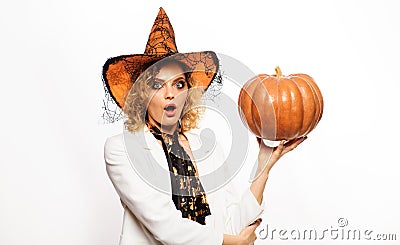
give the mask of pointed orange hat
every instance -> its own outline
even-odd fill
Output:
[[[219,62],[215,53],[211,51],[196,52],[190,53],[178,53],[177,47],[175,41],[175,35],[170,21],[162,7],[159,11],[152,28],[145,49],[144,54],[124,55],[115,57],[108,59],[103,67],[103,78],[106,89],[118,106],[123,108],[126,95],[140,74],[146,70],[149,66],[162,59],[174,55],[174,59],[183,63],[188,67],[191,74],[191,78],[196,81],[197,86],[201,86],[207,89],[210,84],[214,79],[218,70]]]

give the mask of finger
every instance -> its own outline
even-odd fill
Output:
[[[286,143],[284,149],[283,154],[284,154],[294,149],[305,140],[307,139],[307,136],[303,136],[305,137],[298,138],[290,141]]]
[[[249,226],[252,225],[256,224],[257,222],[260,223],[262,222],[262,218],[259,218],[250,224],[249,225]]]
[[[263,219],[259,218],[258,219],[254,221],[254,222],[249,225],[250,226],[255,229],[252,230],[254,230],[261,224],[262,220]]]
[[[281,140],[279,145],[276,147],[274,151],[276,151],[279,155],[281,154],[285,147],[285,141],[283,140]]]
[[[248,228],[250,233],[254,233],[256,229],[258,226],[259,225],[253,225],[249,227]]]

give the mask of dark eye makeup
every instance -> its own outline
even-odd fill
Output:
[[[179,79],[173,82],[173,86],[174,86],[179,89],[181,89],[185,88],[186,84],[186,81],[184,79],[180,78]],[[151,88],[157,90],[157,89],[161,89],[164,85],[164,83],[155,79],[157,80],[152,81],[152,83],[150,85]]]
[[[186,81],[182,79],[178,80],[175,84],[175,86],[179,89],[181,89],[185,87],[186,83]]]

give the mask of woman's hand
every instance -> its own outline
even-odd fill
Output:
[[[256,228],[261,224],[262,219],[260,218],[255,221],[255,222],[248,226],[243,229],[239,234],[239,236],[243,239],[243,243],[241,244],[246,245],[253,244],[257,237],[255,233]]]
[[[303,137],[295,139],[285,142],[284,140],[280,141],[280,144],[276,147],[270,147],[265,144],[261,138],[257,138],[257,140],[259,144],[260,152],[259,150],[258,161],[258,167],[259,171],[263,171],[264,174],[268,175],[271,169],[280,158],[288,152],[294,149],[308,137],[306,136]]]
[[[255,233],[256,228],[259,226],[262,220],[260,218],[248,226],[243,229],[242,230],[239,234],[240,235],[230,235],[224,234],[224,236],[223,245],[246,245],[253,244],[257,237]]]

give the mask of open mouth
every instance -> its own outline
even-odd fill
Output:
[[[169,105],[164,108],[166,111],[172,111],[176,109],[176,106],[174,105]]]
[[[165,106],[164,109],[167,117],[171,117],[175,116],[176,112],[177,112],[176,109],[177,108],[175,104],[169,104]]]

